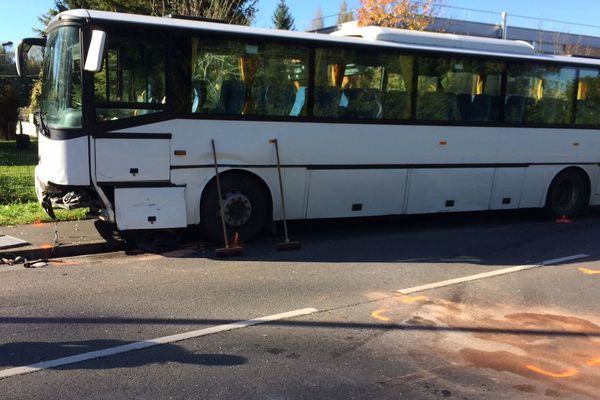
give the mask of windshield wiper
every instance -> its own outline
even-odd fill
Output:
[[[42,132],[46,137],[50,137],[50,135],[49,128],[45,125],[44,121],[44,117],[46,114],[46,112],[42,113],[41,111],[38,111],[37,115],[38,123],[42,130]]]

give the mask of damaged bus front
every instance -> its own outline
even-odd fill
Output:
[[[94,189],[90,174],[89,136],[84,115],[85,104],[83,86],[82,43],[83,35],[82,30],[76,21],[55,20],[50,26],[47,38],[35,38],[22,40],[18,47],[17,65],[20,76],[26,75],[27,55],[28,50],[35,45],[44,47],[42,82],[42,88],[36,121],[39,135],[39,162],[35,170],[35,184],[37,197],[46,212],[54,218],[53,208],[61,208],[68,209],[86,207],[93,209],[103,208]]]

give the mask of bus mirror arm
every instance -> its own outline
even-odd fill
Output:
[[[92,72],[99,72],[102,68],[102,60],[104,51],[104,47],[106,39],[106,32],[98,30],[93,30],[89,48],[88,51],[85,62],[84,70]]]
[[[46,47],[46,37],[36,37],[34,38],[27,38],[23,39],[17,44],[15,60],[16,67],[17,73],[20,77],[26,76],[26,55],[33,46],[37,46]]]

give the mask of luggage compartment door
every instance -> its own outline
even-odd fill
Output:
[[[116,219],[119,230],[145,229],[181,228],[187,226],[186,211],[184,196],[185,186],[172,186],[170,187],[120,188],[115,188]]]
[[[165,138],[154,138],[144,137],[142,138],[101,138],[95,139],[96,161],[96,178],[98,182],[132,182],[155,181],[170,181],[170,140]]]

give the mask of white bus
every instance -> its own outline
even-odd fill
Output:
[[[29,45],[43,42],[45,49],[36,186],[40,201],[50,213],[53,207],[94,207],[122,230],[173,228],[199,224],[209,239],[220,240],[222,232],[211,141],[215,141],[226,226],[244,240],[255,236],[265,225],[282,219],[275,149],[270,139],[277,139],[281,157],[286,209],[289,220],[545,207],[551,216],[577,216],[590,204],[600,204],[600,60],[536,54],[528,43],[369,27],[345,29],[329,35],[252,28],[181,18],[153,17],[74,9],[54,17],[45,40],[22,40],[19,53],[20,66]]]

